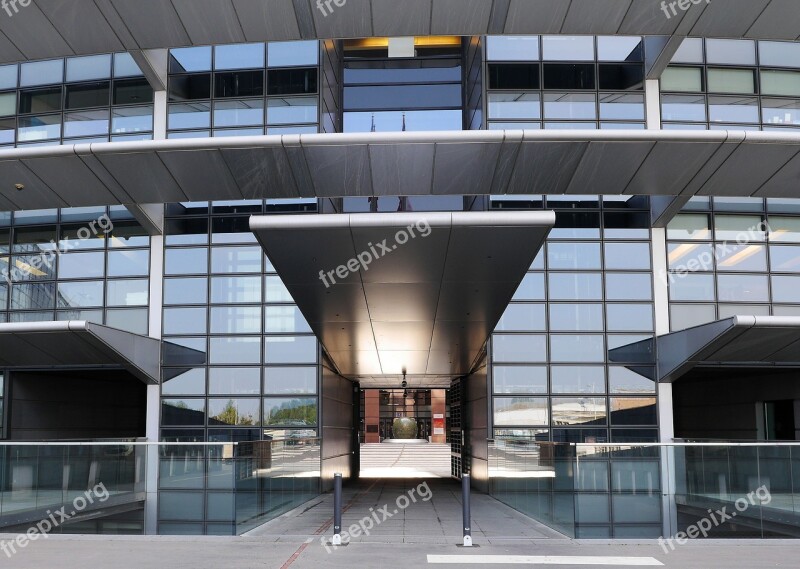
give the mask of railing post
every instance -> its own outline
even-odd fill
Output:
[[[463,520],[463,547],[472,547],[471,526],[470,495],[471,483],[469,474],[462,474],[462,498]]]
[[[332,540],[332,545],[342,545],[341,535],[342,513],[342,473],[334,473],[334,519],[333,528],[334,534]]]

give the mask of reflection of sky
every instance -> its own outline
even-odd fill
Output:
[[[463,115],[461,110],[436,110],[434,111],[405,111],[406,131],[453,131],[462,130]],[[375,132],[399,132],[403,130],[403,112],[396,111],[388,112],[344,112],[344,132],[370,132],[372,128],[372,118],[375,117]]]

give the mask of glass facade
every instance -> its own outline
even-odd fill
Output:
[[[798,55],[798,45],[794,43],[746,40],[689,38],[685,40],[661,79],[661,110],[664,129],[786,130],[800,128],[800,59]]]
[[[486,76],[488,129],[645,129],[644,62],[643,41],[641,37],[491,36],[487,38],[487,59]]]

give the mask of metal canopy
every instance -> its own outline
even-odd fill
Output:
[[[659,0],[347,0],[340,6],[327,0],[330,10],[318,8],[317,0],[36,0],[25,7],[9,1],[10,16],[0,13],[0,62],[11,62],[118,51],[245,42],[397,36],[516,34],[660,35],[750,38],[796,40],[800,35],[800,14],[795,0],[731,0],[690,3],[688,9],[665,13]]]
[[[642,361],[645,354],[658,353],[656,370],[658,381],[664,383],[672,383],[696,367],[742,366],[757,367],[800,367],[800,317],[756,316],[736,316],[646,340],[609,351],[611,361]]]
[[[425,383],[468,374],[556,220],[554,212],[494,212],[345,214],[253,217],[249,224],[298,306],[342,376],[378,381],[377,376],[401,377],[404,368],[410,376],[426,376]],[[348,263],[356,269],[342,277],[334,271],[344,274]],[[354,260],[363,258],[365,271]],[[401,234],[409,235],[415,235],[404,243]]]
[[[800,168],[800,133],[725,131],[468,131],[460,132],[321,134],[103,143],[0,150],[0,210],[219,200],[396,195],[563,194],[654,195],[688,196],[796,197]]]
[[[160,344],[159,340],[83,321],[64,321],[60,322],[0,323],[0,367],[14,369],[73,369],[106,367],[123,368],[147,384],[159,384]]]

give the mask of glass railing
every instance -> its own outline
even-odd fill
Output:
[[[673,536],[688,532],[693,537],[800,537],[800,443],[567,444],[539,442],[524,439],[502,440],[489,441],[489,464],[490,492],[494,497],[527,515],[571,537],[586,538],[649,538]]]
[[[320,441],[316,437],[282,440],[228,443],[151,443],[139,441],[105,442],[0,443],[0,533],[25,532],[34,526],[48,533],[142,534],[146,532],[166,534],[241,534],[300,505],[320,493]],[[157,527],[145,528],[145,503],[158,492]]]

